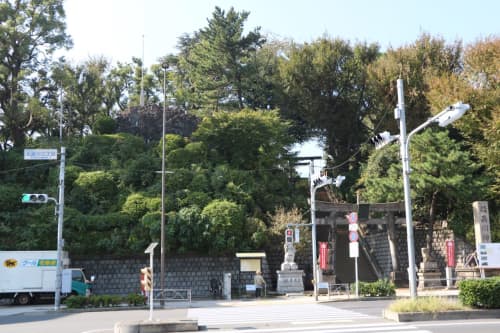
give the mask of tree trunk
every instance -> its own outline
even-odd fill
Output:
[[[431,252],[432,248],[433,232],[433,228],[435,220],[436,208],[438,191],[434,191],[432,195],[431,203],[429,213],[429,225],[427,230],[426,241],[426,246],[429,250],[429,255]]]
[[[387,229],[389,244],[390,253],[392,264],[392,271],[395,272],[399,271],[399,262],[397,252],[397,247],[395,229],[395,218],[393,213],[388,213],[386,217],[387,221]]]

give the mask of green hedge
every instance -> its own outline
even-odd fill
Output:
[[[123,303],[125,303],[131,306],[137,306],[146,304],[146,297],[141,295],[135,294],[130,294],[125,297],[114,295],[93,295],[89,297],[73,295],[64,300],[64,304],[69,308],[101,307],[110,307],[117,306]]]
[[[359,291],[360,295],[365,296],[375,297],[380,296],[395,296],[395,284],[390,281],[386,279],[382,279],[375,282],[359,282]]]
[[[494,278],[475,280],[467,280],[459,282],[458,286],[459,288],[459,300],[465,305],[480,308],[500,308],[500,277],[494,277]]]

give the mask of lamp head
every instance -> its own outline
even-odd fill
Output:
[[[443,111],[444,113],[437,118],[436,121],[438,123],[440,127],[444,127],[448,125],[462,117],[465,112],[470,108],[469,104],[463,104],[462,102],[458,102],[454,104],[453,104]]]

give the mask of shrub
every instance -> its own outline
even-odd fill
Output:
[[[126,296],[126,300],[129,305],[137,306],[138,305],[145,305],[146,303],[146,297],[142,295],[138,294],[130,294]]]
[[[69,308],[81,308],[87,305],[87,297],[83,296],[73,295],[65,299],[64,304]]]
[[[465,305],[481,308],[500,308],[500,291],[500,277],[495,277],[495,278],[476,280],[468,280],[462,281],[458,284],[459,290],[459,300]]]
[[[431,312],[433,313],[441,311],[460,310],[467,309],[459,303],[445,298],[435,297],[420,297],[416,299],[404,299],[398,300],[390,305],[388,309],[392,311],[401,313],[406,312]]]
[[[383,279],[375,282],[360,282],[359,285],[360,290],[359,291],[361,295],[374,297],[377,296],[391,296],[395,295],[395,286],[392,282],[387,279]]]

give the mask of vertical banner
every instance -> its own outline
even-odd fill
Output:
[[[319,259],[320,267],[322,270],[326,270],[327,269],[328,255],[328,243],[326,242],[320,242],[320,257]]]
[[[447,240],[446,243],[447,261],[447,267],[455,267],[455,244],[453,240]]]

